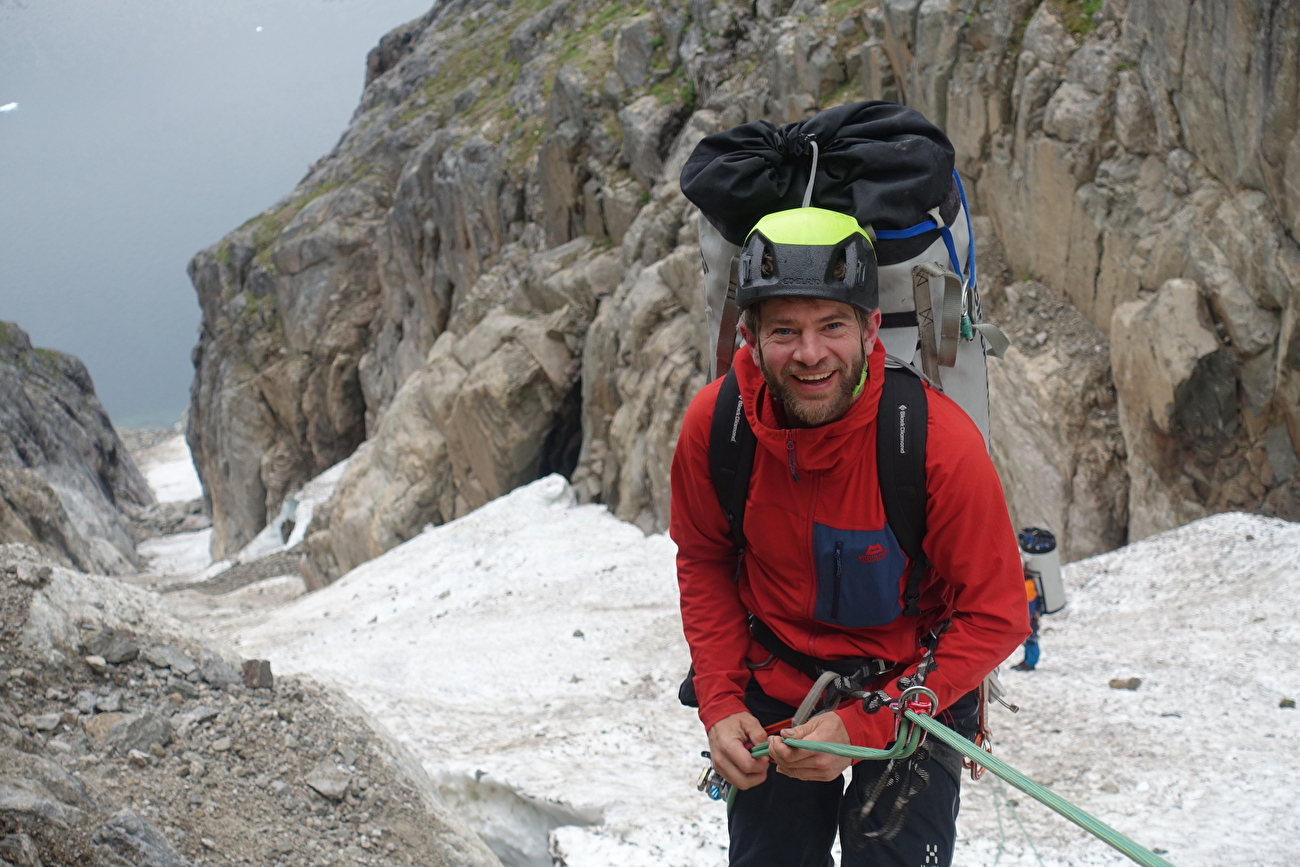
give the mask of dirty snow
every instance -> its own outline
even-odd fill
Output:
[[[726,863],[724,809],[693,790],[706,741],[692,711],[678,706],[675,693],[688,661],[677,612],[672,541],[618,521],[599,505],[577,506],[564,480],[550,476],[458,520],[426,532],[316,593],[301,596],[281,578],[212,601],[222,615],[199,623],[249,657],[270,657],[277,672],[305,672],[337,683],[420,756],[448,799],[509,864],[549,865],[554,856],[570,867],[665,865],[717,867]],[[1278,708],[1281,697],[1300,698],[1300,525],[1239,514],[1220,515],[1066,568],[1069,607],[1044,621],[1044,656],[1038,672],[1003,674],[1020,714],[995,709],[992,720],[999,756],[1181,867],[1269,867],[1293,863],[1300,825],[1294,790],[1300,775],[1300,711]],[[988,774],[964,787],[956,865],[1120,865],[1128,860]],[[1109,689],[1113,677],[1141,677],[1135,692]]]

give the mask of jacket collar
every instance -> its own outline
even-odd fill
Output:
[[[842,418],[820,427],[791,429],[780,427],[770,391],[748,347],[742,347],[736,354],[734,365],[747,418],[759,443],[776,457],[790,465],[793,451],[792,471],[809,470],[823,471],[836,469],[838,465],[859,460],[862,447],[861,442],[851,442],[855,434],[875,421],[884,379],[885,348],[878,339],[868,358],[868,378],[863,392]]]

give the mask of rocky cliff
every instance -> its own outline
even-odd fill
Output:
[[[90,375],[78,358],[55,351],[33,348],[27,334],[15,324],[0,322],[0,542],[27,543],[59,562],[85,571],[113,574],[134,570],[138,561],[125,514],[140,513],[154,498],[96,397]]]
[[[1019,337],[1010,357],[993,371],[995,452],[1017,522],[1047,523],[1066,537],[1066,558],[1085,556],[1215,510],[1246,507],[1300,519],[1300,319],[1299,9],[1290,3],[1044,0],[867,0],[861,3],[571,0],[543,3],[452,0],[386,36],[370,54],[362,102],[339,142],[283,200],[195,257],[190,270],[204,312],[188,434],[213,512],[217,557],[244,545],[295,487],[365,443],[327,505],[317,509],[306,544],[310,566],[322,581],[551,469],[570,475],[580,495],[651,531],[667,525],[668,465],[684,406],[707,378],[696,216],[675,182],[685,157],[704,134],[752,119],[797,120],[830,105],[872,97],[903,101],[922,110],[952,137],[992,267],[981,270],[989,309]]]

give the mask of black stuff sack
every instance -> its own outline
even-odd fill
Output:
[[[811,205],[856,216],[860,224],[879,230],[902,230],[924,223],[949,195],[953,185],[954,149],[945,134],[914,109],[883,101],[868,101],[827,109],[806,120],[777,127],[766,121],[753,121],[703,138],[683,167],[680,178],[681,190],[728,242],[741,247],[751,229],[763,215],[802,205],[812,166],[812,140],[817,144],[816,176],[812,190]]]

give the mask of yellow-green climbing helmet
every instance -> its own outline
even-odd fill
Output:
[[[779,297],[802,297],[840,301],[870,313],[878,306],[878,279],[876,258],[871,241],[853,216],[812,206],[776,212],[763,217],[750,232],[739,259],[737,303],[741,310],[758,301]]]

